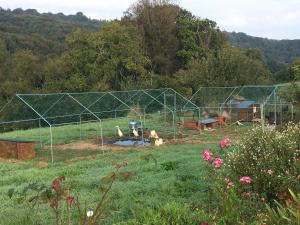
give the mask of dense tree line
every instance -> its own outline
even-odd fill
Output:
[[[67,36],[71,35],[77,28],[90,31],[96,31],[107,21],[91,20],[79,12],[75,15],[66,16],[61,13],[56,14],[48,13],[40,14],[34,9],[23,10],[19,8],[14,10],[5,10],[0,7],[0,37],[5,41],[8,51],[13,52],[25,49],[31,50],[34,53],[44,57],[50,54],[61,54],[64,48],[64,42]]]
[[[265,38],[253,37],[244,33],[234,33],[236,32],[229,33],[228,31],[227,35],[230,43],[235,46],[245,49],[252,48],[257,48],[261,50],[265,58],[267,63],[270,70],[278,81],[291,81],[294,79],[290,76],[286,76],[286,71],[291,63],[296,60],[300,58],[300,40],[274,40]]]
[[[187,95],[191,95],[202,85],[228,85],[265,84],[275,82],[260,49],[249,49],[243,50],[231,46],[223,32],[221,32],[214,21],[197,17],[173,2],[162,0],[140,0],[125,12],[121,20],[107,21],[91,21],[80,13],[73,16],[65,16],[61,14],[40,14],[33,10],[0,10],[0,61],[0,101],[4,102],[17,92],[66,92],[120,90],[142,88],[172,87]],[[294,70],[288,70],[283,76],[293,76]],[[14,35],[18,38],[16,42],[10,38]]]

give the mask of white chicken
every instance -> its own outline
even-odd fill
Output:
[[[239,126],[243,126],[244,124],[239,121],[236,121],[236,124]]]
[[[136,131],[135,127],[132,127],[133,131],[132,131],[134,136],[137,137],[139,137],[138,131]]]
[[[156,145],[154,146],[159,146],[163,144],[163,139],[161,138],[157,139],[156,139],[154,143]]]
[[[120,138],[124,136],[122,131],[120,130],[119,126],[116,126],[118,133],[118,134]]]
[[[159,137],[155,130],[151,130],[150,133],[150,138],[157,139],[159,139]]]

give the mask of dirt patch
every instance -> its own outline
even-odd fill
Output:
[[[152,148],[155,146],[124,146],[109,144],[101,145],[99,140],[92,139],[90,140],[85,140],[73,142],[68,144],[56,145],[53,146],[53,150],[58,151],[72,150],[85,151],[87,150],[92,151],[102,151],[106,152],[117,151],[140,150],[147,150]],[[207,138],[201,136],[197,131],[191,135],[181,138],[174,140],[172,139],[168,140],[164,140],[166,145],[170,144],[174,145],[181,144],[216,144],[216,141],[210,140],[204,140]],[[223,129],[219,134],[219,130],[214,130],[210,131],[211,136],[217,136],[220,134],[225,134],[225,136],[229,134],[233,134],[237,133],[236,131],[228,130]],[[45,146],[45,150],[50,150],[50,146]],[[74,158],[75,162],[76,161],[81,159]],[[105,140],[105,144],[106,143],[110,140]],[[85,159],[90,156],[85,157],[84,155]],[[235,137],[231,139],[236,139]]]
[[[18,163],[23,161],[21,160],[13,159],[9,159],[3,158],[0,157],[0,162],[11,163]]]
[[[55,145],[53,146],[53,150],[86,150],[105,151],[120,151],[138,149],[147,149],[147,147],[141,146],[128,146],[122,147],[124,146],[106,144],[102,146],[100,145],[102,144],[97,143],[93,140],[86,140],[84,141],[80,141],[67,144],[59,145]],[[46,150],[50,150],[50,146],[46,146],[45,148]]]
[[[41,161],[37,162],[36,166],[39,168],[47,168],[48,167],[48,163],[46,162]]]
[[[53,148],[55,150],[70,150],[68,149],[77,150],[99,150],[101,149],[101,145],[93,142],[94,141],[79,141],[77,142],[70,143],[68,144],[58,145],[54,145]],[[46,146],[45,148],[46,150],[50,150],[50,146]]]

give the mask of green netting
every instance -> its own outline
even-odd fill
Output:
[[[142,128],[141,132],[148,132],[153,129],[157,130],[165,139],[174,138],[176,135],[176,123],[180,118],[182,111],[193,110],[197,110],[197,106],[181,95],[172,89],[166,88],[164,89],[153,89],[124,91],[73,93],[28,94],[18,94],[0,110],[0,137],[11,138],[17,138],[26,137],[26,140],[32,140],[40,143],[41,149],[44,146],[50,146],[52,160],[53,156],[52,149],[53,145],[58,145],[72,142],[76,140],[82,140],[91,139],[101,145],[108,140],[117,136],[116,131],[116,126],[119,126],[127,137],[132,137],[130,122],[138,122],[142,124]],[[22,131],[31,129],[33,131],[25,133]]]
[[[191,97],[191,102],[198,106],[202,117],[214,117],[223,115],[227,115],[230,121],[234,122],[238,121],[249,122],[260,122],[263,124],[267,121],[272,124],[281,125],[285,122],[289,121],[293,119],[293,105],[280,97],[278,86],[268,85],[253,85],[251,86],[219,87],[200,87],[198,91]]]
[[[64,93],[42,94],[18,94],[4,107],[0,110],[0,124],[5,123],[19,121],[41,120],[49,125],[57,125],[76,122],[80,119],[83,121],[112,118],[117,117],[126,116],[129,110],[137,115],[135,116],[141,116],[145,113],[152,113],[164,111],[170,111],[175,113],[182,110],[198,109],[196,105],[172,89],[166,88],[164,89],[153,89],[126,91],[99,92],[81,93]]]
[[[231,96],[235,94],[239,91],[240,87],[200,87],[198,91],[192,96],[191,101],[192,102],[196,105],[200,107],[219,107],[219,106],[224,104],[229,100]]]

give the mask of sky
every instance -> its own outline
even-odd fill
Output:
[[[300,0],[176,0],[177,4],[190,11],[195,15],[202,18],[207,18],[216,21],[220,29],[228,31],[243,32],[253,36],[263,37],[273,39],[300,39]],[[25,9],[32,8],[36,9],[40,12],[49,12],[56,13],[61,12],[65,14],[74,14],[78,12],[82,12],[87,16],[93,19],[120,19],[126,9],[136,1],[134,0],[0,0],[0,7],[5,9],[10,8],[10,9],[21,8]]]

